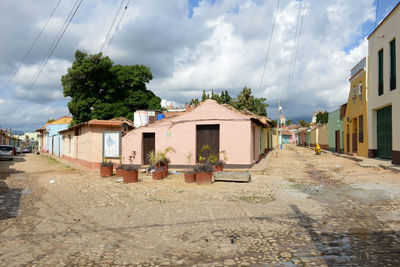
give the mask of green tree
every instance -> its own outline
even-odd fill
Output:
[[[198,98],[194,98],[196,99],[191,99],[190,103],[189,104],[190,106],[194,104],[196,107],[200,102]]]
[[[232,100],[232,99],[227,90],[223,91],[222,91],[219,97],[218,102],[218,103],[223,104],[231,104]]]
[[[260,116],[267,116],[266,107],[267,109],[268,105],[266,102],[265,104],[266,98],[256,98],[252,95],[252,91],[251,88],[244,87],[242,90],[232,102],[232,105],[239,110],[247,109],[248,110]]]
[[[210,99],[210,98],[209,94],[206,94],[204,89],[202,95],[202,101],[201,99],[202,102],[206,100],[206,99]]]
[[[319,112],[316,116],[316,122],[319,123],[324,124],[328,123],[329,114],[326,110],[325,112]]]
[[[63,87],[63,92],[65,97],[71,97],[68,108],[73,117],[72,125],[87,121],[91,119],[109,119],[122,116],[127,118],[133,120],[133,113],[138,109],[147,109],[156,110],[161,109],[161,99],[152,92],[146,88],[146,83],[149,83],[153,77],[149,68],[142,65],[130,65],[126,66],[118,65],[114,65],[110,58],[102,55],[102,53],[90,55],[77,49],[75,56],[75,60],[67,72],[61,79]]]
[[[290,126],[292,124],[292,120],[291,121],[290,119],[286,120],[286,124],[285,122],[286,126]]]
[[[309,127],[310,125],[311,124],[303,120],[299,120],[298,123],[299,123],[301,127]]]

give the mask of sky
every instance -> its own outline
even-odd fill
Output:
[[[376,18],[377,0],[280,0],[277,14],[277,0],[124,0],[125,5],[130,2],[108,49],[102,51],[117,64],[129,65],[142,64],[150,67],[154,77],[147,87],[167,103],[183,104],[201,95],[203,90],[218,92],[228,90],[231,96],[236,96],[244,86],[252,88],[253,96],[266,98],[269,105],[267,112],[269,117],[276,118],[277,104],[280,100],[286,118],[294,120],[303,119],[310,120],[314,110],[334,110],[347,101],[350,71],[367,53],[367,36],[400,0],[380,0]],[[117,10],[121,4],[121,0],[84,0],[34,84],[32,82],[58,33],[76,0],[62,0],[27,58],[23,59],[58,2],[53,0],[1,0],[0,5],[0,128],[10,128],[14,130],[33,131],[39,128],[50,118],[57,118],[69,115],[67,104],[69,100],[62,95],[61,77],[73,63],[75,50],[79,49],[92,54],[99,53],[106,38],[106,48],[112,36],[106,37]],[[271,39],[273,24],[274,31]]]

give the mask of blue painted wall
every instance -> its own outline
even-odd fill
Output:
[[[47,141],[47,147],[49,154],[57,155],[58,156],[62,156],[62,135],[58,133],[59,131],[67,129],[69,126],[69,124],[58,124],[54,125],[48,125],[46,128],[48,136]]]

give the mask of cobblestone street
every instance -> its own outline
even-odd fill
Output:
[[[327,153],[317,156],[311,149],[287,145],[276,158],[275,152],[263,170],[252,172],[252,181],[248,183],[236,183],[218,182],[211,185],[198,186],[184,183],[183,174],[172,174],[162,181],[153,181],[150,175],[140,174],[140,182],[135,184],[124,184],[117,178],[100,178],[98,171],[89,171],[46,156],[29,154],[20,156],[13,162],[0,161],[0,266],[39,265],[59,266],[70,265],[168,266],[211,266],[264,264],[268,266],[400,266],[400,174],[378,168],[361,167],[357,162]]]

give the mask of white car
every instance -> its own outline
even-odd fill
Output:
[[[16,155],[16,150],[13,146],[5,145],[0,145],[0,159],[4,159],[13,160],[15,155]]]

